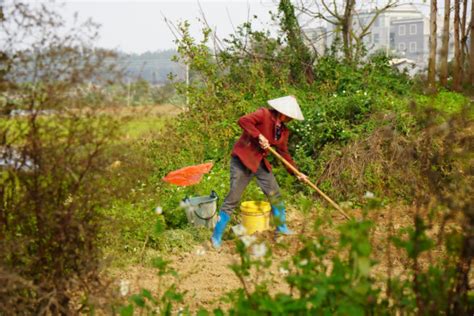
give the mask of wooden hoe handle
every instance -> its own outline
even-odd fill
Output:
[[[341,207],[330,198],[323,192],[314,184],[307,178],[306,179],[305,177],[304,182],[315,190],[328,202],[337,210],[347,219],[349,220],[350,218],[342,209]],[[270,147],[266,148],[291,170],[298,176],[302,175],[302,173],[298,170],[296,168],[280,155],[277,151]]]

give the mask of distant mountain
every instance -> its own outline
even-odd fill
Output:
[[[168,82],[168,76],[171,72],[179,78],[177,79],[184,80],[185,76],[185,69],[184,65],[171,61],[172,57],[177,54],[176,50],[169,49],[171,50],[167,50],[152,52],[148,52],[140,54],[120,54],[119,64],[125,71],[125,79],[133,81],[140,79],[143,79],[153,84],[162,84]]]

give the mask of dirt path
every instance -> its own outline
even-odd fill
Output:
[[[143,288],[150,290],[153,293],[159,293],[173,282],[176,282],[178,291],[185,292],[185,302],[190,305],[190,308],[195,311],[202,307],[207,308],[217,307],[219,304],[218,300],[221,295],[239,287],[240,283],[228,266],[236,261],[237,256],[231,253],[210,251],[203,252],[202,246],[198,246],[191,252],[187,253],[167,259],[172,261],[171,267],[179,273],[176,279],[170,277],[162,278],[159,277],[155,268],[141,266],[131,266],[120,272],[120,279],[130,281],[130,293],[137,293]]]
[[[150,290],[154,293],[158,293],[173,282],[177,284],[178,291],[185,292],[185,301],[193,313],[202,308],[212,310],[217,307],[227,307],[220,299],[227,293],[241,287],[241,283],[235,274],[230,268],[231,265],[239,262],[240,258],[235,249],[235,244],[233,240],[223,241],[222,249],[218,251],[211,248],[209,243],[195,246],[192,251],[163,258],[171,261],[170,266],[179,273],[176,279],[170,277],[162,278],[158,277],[156,268],[141,266],[130,266],[119,271],[112,272],[112,276],[120,280],[127,280],[130,284],[130,293],[137,293],[143,288]],[[291,254],[295,252],[296,247],[291,247],[287,249],[276,247],[277,243],[284,241],[294,246],[299,242],[297,235],[275,240],[273,233],[265,232],[257,235],[256,243],[265,242],[273,253],[273,260],[271,268],[263,274],[257,275],[258,279],[268,281],[272,292],[288,292],[289,288],[284,281],[286,271],[281,269],[281,262],[291,259]],[[291,212],[288,221],[291,227],[299,227],[303,221],[302,215],[297,212]],[[250,279],[246,281],[251,286],[254,280]]]
[[[119,271],[116,277],[130,281],[131,293],[138,293],[142,287],[157,293],[172,282],[176,282],[178,291],[185,292],[185,302],[190,308],[193,313],[202,308],[212,310],[219,306],[225,308],[226,304],[218,300],[225,294],[242,286],[240,282],[229,266],[238,262],[239,257],[235,250],[235,241],[225,241],[220,252],[211,249],[208,243],[197,246],[190,252],[170,256],[164,259],[171,261],[171,265],[178,273],[178,279],[160,279],[157,275],[157,270],[151,267],[137,266],[131,266]],[[394,274],[401,273],[406,260],[392,245],[389,252],[387,242],[389,234],[401,227],[411,225],[414,211],[408,207],[396,207],[372,212],[368,217],[376,224],[370,237],[373,241],[373,257],[381,262],[373,270],[374,275],[386,276],[389,268]],[[258,275],[259,280],[265,279],[269,284],[272,293],[289,293],[289,288],[284,279],[286,272],[280,268],[282,262],[290,259],[298,250],[301,244],[297,235],[285,237],[284,241],[287,247],[279,247],[279,241],[275,241],[272,232],[267,232],[257,236],[259,243],[264,241],[273,254],[273,262],[271,268],[263,274]],[[315,218],[314,214],[306,219],[301,213],[295,210],[289,210],[288,217],[289,226],[306,235],[312,235],[312,224]],[[319,233],[336,238],[339,233],[333,226],[327,226]],[[335,225],[345,221],[333,211],[332,219]],[[360,212],[354,210],[351,215],[357,218],[361,216]],[[252,280],[247,281],[252,284]]]
[[[201,246],[197,246],[190,252],[168,258],[171,262],[171,267],[179,273],[176,279],[170,277],[162,278],[158,277],[156,268],[141,266],[130,266],[115,276],[122,280],[128,280],[130,284],[130,293],[137,293],[144,288],[156,293],[162,293],[163,289],[175,282],[178,292],[185,292],[185,302],[194,313],[201,308],[212,310],[217,307],[228,307],[220,300],[225,294],[241,287],[240,281],[229,267],[239,261],[239,257],[230,241],[224,244],[220,252]],[[285,274],[280,269],[280,263],[284,260],[288,260],[290,255],[274,255],[272,267],[263,275],[259,275],[260,280],[264,279],[270,281],[272,292],[288,292],[289,288],[283,280]],[[250,278],[247,283],[253,284]]]

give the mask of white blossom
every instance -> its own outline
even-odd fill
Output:
[[[289,273],[289,272],[286,268],[282,267],[280,267],[279,270],[280,274],[284,276],[288,275]]]
[[[300,261],[299,264],[301,266],[306,266],[308,264],[308,260],[306,259],[304,259]]]
[[[161,206],[157,206],[155,209],[155,213],[158,215],[161,215],[163,212],[163,210]]]
[[[202,256],[205,255],[206,252],[204,248],[202,247],[198,247],[196,251],[196,255],[198,256]]]
[[[123,280],[120,280],[120,294],[121,296],[125,296],[129,293],[130,281],[121,279]]]
[[[256,237],[254,236],[250,236],[246,235],[241,237],[240,238],[242,242],[243,242],[246,247],[248,247],[253,243],[256,241]]]
[[[241,236],[243,236],[247,234],[247,231],[245,227],[241,224],[233,226],[232,225],[232,230],[234,233],[235,234],[240,237]]]
[[[365,199],[371,199],[375,198],[375,197],[374,193],[370,192],[371,191],[366,191],[365,195],[364,196]]]
[[[261,257],[265,256],[266,252],[267,252],[267,248],[265,244],[266,243],[260,243],[262,244],[257,244],[253,245],[252,250],[252,255],[258,258]]]

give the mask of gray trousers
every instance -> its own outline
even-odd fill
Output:
[[[238,205],[245,189],[254,176],[256,177],[257,183],[272,205],[282,202],[279,200],[281,199],[280,190],[273,173],[267,170],[262,160],[259,167],[255,173],[244,166],[238,157],[232,156],[230,164],[230,191],[226,197],[222,206],[221,205],[221,210],[231,215],[233,211]]]

